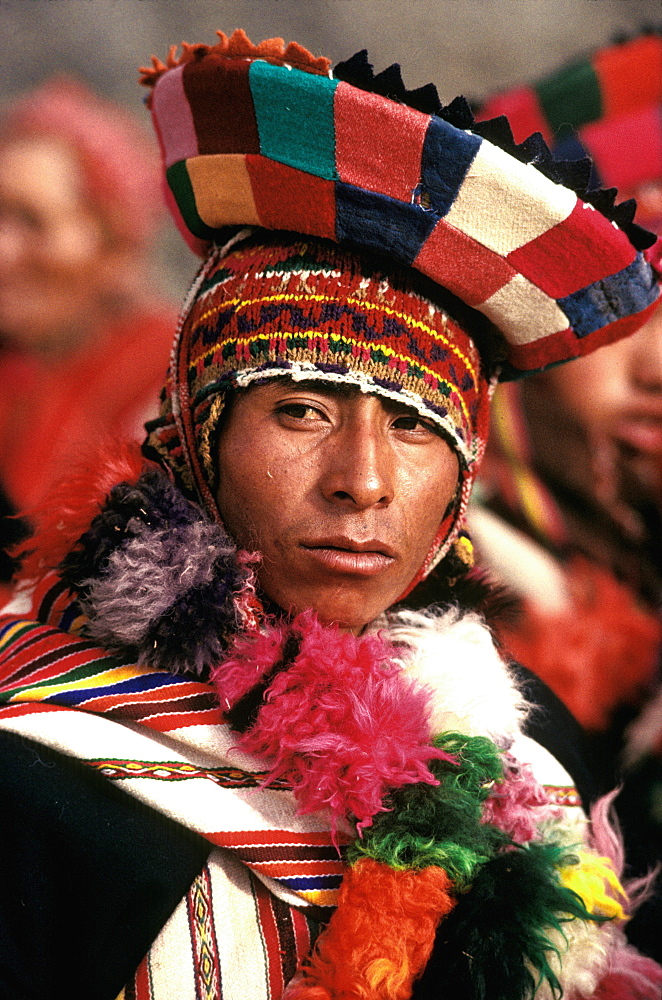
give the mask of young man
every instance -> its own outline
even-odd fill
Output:
[[[5,981],[30,997],[64,983],[74,996],[123,997],[368,998],[570,996],[657,997],[662,970],[628,946],[623,929],[627,904],[606,851],[614,846],[601,809],[589,829],[565,770],[525,733],[525,702],[483,623],[463,597],[471,548],[461,522],[484,445],[493,377],[561,361],[637,328],[653,310],[658,291],[647,264],[622,229],[533,166],[478,134],[462,101],[442,110],[432,90],[406,93],[394,68],[375,78],[363,55],[335,69],[295,45],[271,40],[254,47],[240,31],[212,47],[195,46],[146,74],[175,216],[206,258],[182,312],[159,419],[151,423],[143,455],[114,455],[88,479],[72,482],[40,528],[12,606],[4,614],[0,722],[12,763],[2,775],[18,823],[7,825],[4,849],[20,860],[2,906]],[[422,604],[430,580],[442,604],[427,614],[403,608]],[[63,872],[78,882],[73,902]]]

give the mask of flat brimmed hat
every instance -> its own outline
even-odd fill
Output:
[[[171,207],[188,242],[203,253],[210,242],[225,240],[227,227],[253,225],[331,239],[352,249],[384,254],[398,264],[415,268],[488,317],[504,338],[502,378],[547,367],[629,334],[644,321],[658,290],[641,252],[627,236],[631,214],[618,215],[603,199],[609,218],[569,187],[550,178],[540,142],[506,150],[494,140],[498,130],[473,123],[470,113],[464,129],[451,122],[469,114],[456,104],[429,114],[404,102],[412,94],[419,107],[435,100],[428,87],[399,95],[392,67],[375,78],[365,58],[355,58],[331,71],[329,61],[273,38],[254,46],[240,30],[228,38],[220,32],[218,45],[185,46],[181,56],[144,72],[142,81],[153,87],[150,104],[161,145]],[[375,91],[390,88],[396,100]]]

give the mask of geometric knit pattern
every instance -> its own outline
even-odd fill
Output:
[[[369,275],[363,262],[329,243],[302,240],[289,246],[269,246],[268,236],[264,246],[244,246],[240,252],[230,252],[212,269],[198,291],[184,326],[188,335],[187,388],[197,427],[203,424],[214,396],[225,389],[246,386],[256,380],[281,374],[310,379],[322,374],[326,381],[340,380],[409,403],[446,431],[466,468],[474,464],[479,452],[479,437],[486,432],[479,418],[488,416],[482,401],[480,356],[470,337],[439,308],[411,289],[394,287],[393,273]],[[204,441],[206,471],[213,481],[213,464]]]
[[[172,211],[189,242],[201,250],[230,226],[252,225],[326,238],[356,249],[388,255],[392,262],[419,270],[489,318],[504,336],[508,349],[501,377],[511,377],[584,354],[638,328],[658,293],[646,263],[619,228],[567,189],[475,133],[329,76],[304,52],[297,66],[288,62],[287,53],[253,46],[241,32],[215,45],[187,48],[180,62],[146,72],[146,82],[154,87],[150,104],[161,146]]]

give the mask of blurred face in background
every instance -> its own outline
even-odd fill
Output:
[[[13,137],[0,144],[0,341],[28,350],[54,355],[65,354],[77,345],[94,322],[100,295],[106,283],[110,252],[102,221],[86,198],[82,170],[73,152],[55,139],[35,137]]]
[[[536,435],[549,462],[554,461],[550,452],[558,452],[557,471],[559,477],[574,481],[570,484],[592,490],[599,498],[608,501],[610,496],[625,486],[636,493],[652,493],[658,501],[662,496],[662,306],[658,308],[644,327],[633,335],[534,379],[531,389],[536,400],[538,413]],[[547,444],[542,443],[546,422]]]

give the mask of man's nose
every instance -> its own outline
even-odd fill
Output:
[[[326,456],[326,465],[322,479],[322,490],[326,499],[335,504],[339,504],[353,510],[364,510],[374,507],[387,507],[394,499],[394,457],[388,443],[378,429],[361,421],[349,426],[336,436]]]

